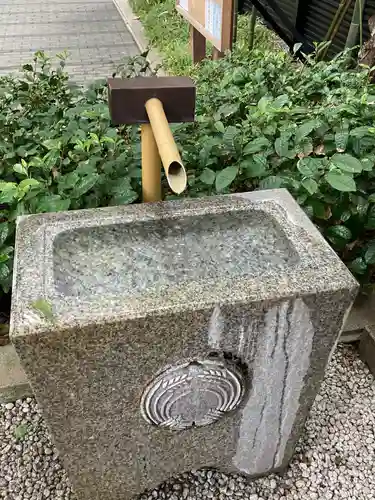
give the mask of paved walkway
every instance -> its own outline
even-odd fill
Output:
[[[135,56],[138,52],[137,46],[126,27],[112,0],[0,0],[0,74],[7,74],[17,71],[21,64],[31,61],[33,52],[37,50],[43,50],[51,56],[66,49],[70,55],[67,63],[67,67],[77,81],[91,81],[96,78],[110,76],[117,64],[127,56]]]

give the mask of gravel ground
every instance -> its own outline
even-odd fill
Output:
[[[368,370],[359,359],[353,347],[341,346],[331,361],[323,385],[315,403],[303,437],[298,445],[295,457],[284,476],[273,475],[249,483],[239,476],[230,476],[210,470],[191,472],[163,485],[158,489],[142,496],[140,500],[194,500],[203,499],[226,500],[236,499],[253,500],[323,500],[330,499],[369,500],[375,498],[375,382]],[[28,399],[0,406],[0,497],[9,500],[42,500],[46,498],[61,500],[75,500],[66,476],[34,399]]]

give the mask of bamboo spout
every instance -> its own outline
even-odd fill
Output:
[[[185,169],[182,162],[165,114],[162,102],[156,98],[151,98],[145,103],[146,110],[157,147],[165,172],[169,185],[173,192],[179,194],[183,192],[186,188],[187,182],[187,177]]]
[[[142,188],[143,202],[152,202],[161,201],[162,197],[161,182],[161,162],[157,147],[151,127],[149,124],[141,124],[141,138],[142,160]]]

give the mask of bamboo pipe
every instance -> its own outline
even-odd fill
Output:
[[[335,37],[342,22],[349,8],[352,3],[352,0],[341,0],[331,24],[325,37],[325,41],[332,42]],[[329,46],[325,45],[321,51],[317,53],[318,60],[322,60],[326,57],[328,50]]]
[[[364,0],[356,0],[354,8],[351,22],[347,36],[345,47],[345,49],[353,49],[356,44],[358,37],[358,33],[360,33],[360,47],[362,47],[363,41],[363,33],[362,33],[364,5]]]
[[[180,194],[186,189],[187,181],[186,172],[169,126],[161,101],[156,98],[152,98],[145,103],[146,110],[154,137],[169,185],[173,192]]]
[[[150,124],[141,124],[141,141],[142,163],[142,196],[143,202],[150,202],[161,201],[162,197],[161,184],[161,162],[154,136]]]
[[[255,29],[256,24],[257,12],[256,8],[252,5],[251,15],[250,13],[249,20],[249,30],[248,47],[250,51],[252,51],[254,47]]]

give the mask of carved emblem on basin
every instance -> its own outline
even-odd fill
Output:
[[[143,394],[141,402],[141,412],[146,421],[152,424],[174,430],[179,430],[208,425],[216,421],[222,416],[238,407],[243,397],[244,391],[243,377],[239,369],[233,365],[227,365],[221,361],[206,360],[182,364],[168,369],[159,374],[146,388]]]

